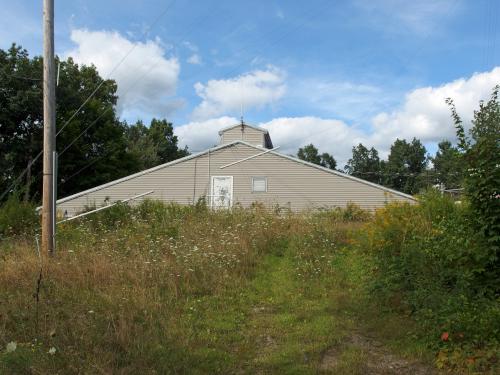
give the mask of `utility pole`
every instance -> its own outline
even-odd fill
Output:
[[[43,26],[44,40],[43,47],[44,51],[43,60],[43,100],[44,122],[43,155],[43,195],[42,218],[42,249],[50,255],[54,255],[55,231],[55,223],[54,186],[53,179],[54,175],[53,164],[53,153],[55,150],[55,68],[54,51],[54,0],[43,0]]]

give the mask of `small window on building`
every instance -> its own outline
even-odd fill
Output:
[[[267,192],[267,178],[265,177],[252,177],[252,192]]]

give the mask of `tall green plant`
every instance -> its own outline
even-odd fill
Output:
[[[22,201],[17,194],[12,194],[0,207],[0,239],[14,235],[26,234],[27,235],[32,234],[37,227],[39,222],[39,215],[36,213],[34,204],[30,202]]]
[[[474,223],[476,227],[486,238],[491,247],[488,257],[492,265],[499,266],[500,236],[500,104],[498,96],[500,86],[495,86],[489,102],[480,101],[479,110],[474,112],[473,126],[470,130],[470,135],[466,134],[461,117],[458,114],[452,98],[448,98],[446,103],[450,106],[457,134],[459,147],[463,150],[466,166],[465,181],[465,190],[470,203],[473,214]]]

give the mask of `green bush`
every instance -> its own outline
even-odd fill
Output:
[[[432,345],[450,345],[440,340],[441,333],[446,332],[471,345],[482,345],[493,342],[497,342],[500,334],[500,307],[497,294],[500,281],[500,270],[491,271],[496,260],[490,257],[488,239],[472,225],[474,211],[466,204],[458,204],[434,191],[430,191],[420,197],[420,205],[400,204],[392,204],[377,212],[373,221],[367,225],[362,246],[370,251],[375,264],[371,289],[383,300],[386,305],[412,315],[420,322],[423,328],[422,333]]]
[[[32,234],[39,224],[39,216],[35,209],[36,208],[34,204],[30,202],[21,201],[17,195],[13,194],[9,198],[0,208],[0,238],[15,235],[28,234]]]
[[[319,212],[317,215],[321,217],[326,217],[336,222],[364,222],[369,220],[372,216],[370,212],[366,210],[364,210],[354,203],[348,202],[345,208],[338,207],[332,208],[328,208]]]
[[[500,86],[496,86],[489,101],[485,102],[481,101],[478,110],[474,112],[473,126],[470,130],[470,136],[466,135],[461,119],[457,112],[452,100],[448,98],[448,104],[450,104],[460,147],[464,153],[466,166],[465,183],[465,190],[473,212],[473,224],[478,231],[482,232],[489,244],[489,257],[496,259],[495,268],[500,267],[500,134],[500,103],[498,97]]]

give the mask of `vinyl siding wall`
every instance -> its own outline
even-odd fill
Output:
[[[236,144],[210,153],[210,176],[233,176],[233,202],[246,207],[257,201],[269,205],[280,205],[296,210],[324,207],[345,207],[347,203],[353,202],[365,209],[373,209],[384,206],[385,202],[402,201],[415,202],[410,199],[361,182],[340,176],[270,153],[222,169],[219,167],[262,152],[245,144]],[[209,183],[208,154],[201,156],[151,172],[81,196],[58,205],[58,210],[73,215],[83,210],[85,206],[102,206],[107,196],[111,202],[128,198],[148,191],[155,190],[147,198],[186,204],[196,203],[199,198],[210,194]],[[252,179],[254,177],[267,177],[267,193],[252,193]]]
[[[221,144],[228,144],[235,141],[240,140],[244,141],[250,144],[262,147],[264,146],[264,132],[245,126],[242,134],[241,128],[242,127],[238,126],[227,130],[222,133],[222,137]]]

